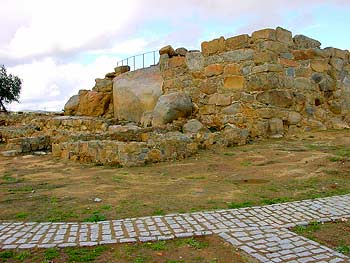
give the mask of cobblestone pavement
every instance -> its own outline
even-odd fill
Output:
[[[142,242],[172,239],[176,238],[216,234],[234,246],[243,250],[261,262],[320,262],[350,262],[349,258],[320,244],[289,231],[288,228],[316,221],[323,222],[345,218],[350,218],[350,195],[340,196],[278,204],[259,207],[255,207],[183,214],[172,214],[164,216],[158,216],[106,221],[95,223],[0,223],[0,249],[27,248],[39,247],[40,248],[78,246],[91,246],[101,244],[109,244],[141,241]]]

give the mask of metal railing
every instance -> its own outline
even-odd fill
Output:
[[[117,62],[117,66],[130,66],[130,70],[142,69],[146,67],[150,67],[151,66],[156,65],[156,61],[159,61],[159,54],[158,50],[154,50],[156,51],[152,51],[141,54],[135,55],[119,61]]]

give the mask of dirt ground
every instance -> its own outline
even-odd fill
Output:
[[[236,250],[229,244],[218,237],[212,236],[205,237],[184,239],[180,239],[169,241],[159,241],[155,243],[148,243],[124,244],[83,248],[76,248],[37,250],[0,251],[0,262],[16,263],[14,262],[46,263],[51,262],[55,263],[76,262],[96,262],[103,263],[107,262],[130,263],[153,263],[151,262],[163,263],[253,263],[257,262],[246,255],[246,254]]]
[[[322,244],[348,256],[350,256],[350,221],[345,219],[342,221],[332,222],[323,224],[319,223],[313,223],[308,226],[302,227],[297,227],[292,230],[308,238],[316,241]]]
[[[350,193],[350,130],[302,134],[289,138],[257,141],[248,145],[212,151],[204,151],[188,159],[174,162],[154,164],[143,167],[123,168],[98,166],[54,159],[50,156],[22,156],[14,158],[0,157],[0,221],[93,221],[163,214],[177,212],[188,212],[208,209],[235,208],[244,206],[257,205]]]

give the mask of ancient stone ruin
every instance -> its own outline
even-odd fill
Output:
[[[53,156],[79,161],[126,166],[131,166],[188,157],[201,149],[239,145],[261,138],[280,138],[288,134],[295,134],[306,131],[349,128],[350,120],[350,51],[333,48],[320,48],[321,42],[302,35],[293,36],[290,31],[279,27],[275,29],[265,29],[254,32],[250,35],[241,35],[225,39],[224,37],[201,43],[201,51],[189,51],[184,48],[173,49],[170,45],[161,49],[159,64],[132,72],[128,66],[116,67],[113,73],[107,73],[104,79],[97,79],[93,90],[81,90],[78,95],[71,97],[65,106],[64,116],[52,116],[22,115],[10,120],[4,115],[2,122],[5,126],[0,127],[0,136],[7,144],[7,150],[2,155],[13,155],[40,150],[52,150]]]

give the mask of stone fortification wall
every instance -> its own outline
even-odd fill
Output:
[[[162,88],[164,94],[171,94],[175,92],[183,92],[190,97],[194,105],[195,111],[192,116],[202,122],[205,126],[220,130],[230,124],[243,129],[247,129],[251,138],[272,136],[279,137],[288,132],[296,132],[315,129],[320,130],[331,128],[348,128],[350,121],[350,75],[349,52],[333,48],[320,49],[321,43],[316,40],[300,35],[292,37],[292,32],[278,27],[277,29],[265,29],[254,32],[251,36],[247,35],[242,35],[229,38],[221,38],[201,43],[202,51],[177,52],[170,46],[164,47],[160,52],[160,69],[164,82]]]

